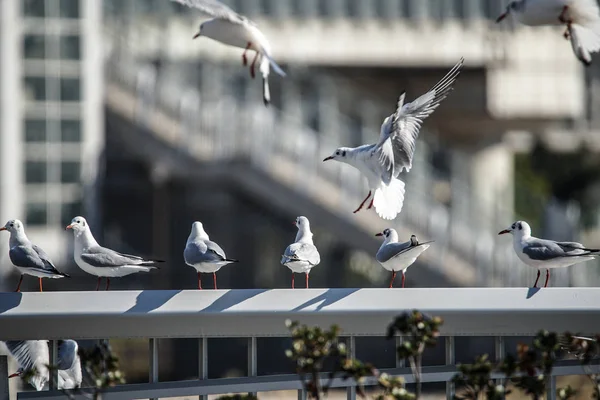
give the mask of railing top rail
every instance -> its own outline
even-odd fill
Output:
[[[166,338],[189,337],[249,337],[288,336],[284,321],[289,318],[313,325],[328,326],[335,323],[341,327],[344,335],[361,336],[373,336],[384,335],[388,324],[398,314],[415,309],[444,318],[442,335],[487,336],[533,335],[540,329],[586,333],[600,332],[600,288],[472,288],[466,289],[449,288],[421,289],[306,289],[195,290],[86,292],[0,293],[0,340],[72,338],[76,339],[140,337]]]

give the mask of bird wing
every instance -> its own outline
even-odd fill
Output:
[[[34,244],[33,243],[32,247],[44,264],[45,265],[45,269],[47,269],[55,273],[62,274],[60,271],[58,271],[52,261],[42,248]]]
[[[286,249],[283,256],[287,262],[292,261],[306,261],[312,265],[318,265],[320,262],[320,255],[317,249],[313,244],[307,243],[294,243],[289,246]]]
[[[385,119],[381,127],[379,141],[374,149],[385,171],[382,179],[387,185],[393,177],[397,177],[402,170],[410,171],[417,139],[423,120],[432,113],[453,89],[453,85],[461,71],[465,58],[461,58],[459,62],[429,91],[412,102],[404,105],[405,93],[400,94],[395,113]]]
[[[76,341],[69,339],[59,342],[57,359],[58,359],[59,376],[62,380],[62,389],[70,389],[81,386],[82,378],[81,361],[78,352],[78,345]]]
[[[545,261],[563,257],[570,257],[591,255],[595,255],[593,250],[584,248],[580,243],[570,242],[557,242],[549,240],[535,238],[531,238],[524,246],[522,251],[532,260]]]
[[[377,261],[382,262],[387,262],[392,258],[398,255],[406,252],[412,247],[410,241],[400,243],[389,243],[379,249],[376,255]]]
[[[38,391],[42,390],[49,378],[48,366],[49,364],[49,350],[47,340],[27,340],[25,341],[6,341],[5,344],[12,357],[16,360],[19,367],[25,372],[36,370],[35,374],[28,380]]]
[[[126,265],[138,265],[144,263],[144,259],[138,256],[119,253],[113,250],[99,246],[96,246],[85,249],[81,255],[81,259],[88,264],[97,267],[120,267]]]
[[[203,13],[214,18],[227,20],[231,22],[240,24],[246,22],[254,24],[247,18],[237,13],[232,9],[226,5],[216,0],[170,0],[189,7],[198,9]]]
[[[222,248],[217,244],[209,240],[203,240],[199,239],[191,242],[188,242],[184,251],[184,258],[187,264],[192,264],[218,262],[225,261],[226,257]]]
[[[24,268],[30,268],[40,270],[45,270],[54,273],[61,273],[55,269],[53,264],[47,258],[47,256],[42,249],[42,253],[46,258],[45,260],[38,252],[36,248],[40,250],[40,247],[24,244],[12,247],[9,251],[9,256],[12,263],[16,266]]]

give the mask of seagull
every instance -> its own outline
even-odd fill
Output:
[[[42,282],[42,278],[51,278],[56,279],[70,276],[57,270],[53,263],[45,252],[38,246],[32,243],[25,234],[23,223],[17,219],[7,221],[4,227],[0,227],[0,231],[7,231],[10,233],[9,246],[10,247],[9,254],[10,259],[20,272],[21,276],[15,292],[20,292],[20,288],[25,274],[38,277],[39,281],[39,291],[43,292]]]
[[[585,65],[590,66],[592,59],[590,53],[600,51],[600,10],[596,0],[520,0],[510,2],[505,12],[498,17],[496,22],[500,22],[512,13],[520,23],[531,26],[552,25],[565,25],[566,29],[563,35],[566,39],[570,39],[575,56]]]
[[[237,13],[226,5],[216,0],[171,0],[189,7],[198,9],[203,13],[214,18],[201,24],[198,32],[194,35],[193,39],[204,36],[228,45],[244,49],[242,56],[243,65],[246,66],[248,62],[246,54],[249,49],[255,51],[255,56],[250,66],[250,75],[254,80],[255,74],[255,66],[258,61],[263,80],[263,101],[266,107],[270,102],[270,93],[268,79],[271,67],[281,76],[285,78],[286,74],[278,64],[274,61],[268,41],[257,25],[246,17]]]
[[[297,226],[298,230],[294,243],[288,246],[282,256],[281,264],[288,267],[292,272],[291,288],[294,289],[294,273],[305,273],[306,281],[306,288],[309,288],[309,274],[312,268],[320,263],[320,256],[318,251],[312,240],[313,235],[310,229],[309,220],[303,216],[298,216],[293,224]]]
[[[90,274],[98,276],[98,280],[96,289],[98,291],[102,277],[107,277],[105,290],[109,290],[110,280],[111,277],[120,277],[139,272],[148,272],[159,267],[155,265],[165,261],[159,260],[147,260],[137,256],[119,253],[113,250],[100,246],[95,239],[85,218],[78,216],[72,219],[71,224],[66,227],[66,229],[72,229],[74,234],[74,257],[77,264],[81,269]]]
[[[541,239],[531,236],[531,229],[528,223],[524,221],[516,221],[508,228],[499,232],[499,235],[509,233],[513,235],[513,246],[516,253],[520,260],[527,265],[538,269],[536,280],[533,287],[537,287],[537,284],[540,277],[540,269],[546,269],[546,279],[544,287],[547,287],[551,268],[556,268],[567,267],[582,262],[592,260],[595,256],[599,255],[600,249],[589,249],[584,247],[581,243],[573,242],[558,242],[550,240]]]
[[[400,95],[395,113],[386,118],[381,126],[379,143],[363,145],[355,148],[343,147],[336,149],[332,155],[326,157],[323,161],[334,160],[346,163],[358,169],[367,179],[370,190],[366,197],[354,213],[362,209],[366,201],[373,195],[371,202],[367,209],[374,207],[378,215],[383,219],[392,220],[400,213],[403,205],[405,190],[405,183],[397,178],[403,170],[410,171],[417,138],[423,120],[433,112],[452,90],[452,86],[461,71],[465,59],[461,58],[459,62],[429,91],[411,103],[404,104],[405,92]]]
[[[48,340],[27,340],[25,341],[8,341],[4,342],[10,354],[17,361],[19,368],[16,373],[9,375],[9,378],[20,376],[31,372],[32,374],[28,381],[38,391],[42,391],[49,379],[49,372],[48,367],[50,363]],[[58,389],[73,389],[81,386],[82,378],[81,362],[78,353],[78,345],[76,341],[69,339],[67,340],[60,340],[58,344],[57,364],[58,374]]]
[[[208,235],[205,231],[201,222],[196,221],[192,225],[191,232],[187,240],[184,252],[184,260],[186,264],[195,268],[197,272],[198,288],[200,291],[202,289],[201,282],[201,273],[213,273],[213,279],[214,289],[217,289],[217,283],[216,272],[225,265],[240,262],[237,260],[227,258],[222,248],[216,243],[210,240]]]
[[[402,270],[402,288],[405,288],[405,274],[408,267],[414,263],[421,253],[428,249],[433,241],[419,243],[415,235],[411,235],[410,240],[403,243],[398,243],[398,235],[395,229],[388,228],[374,236],[384,236],[385,238],[376,255],[377,261],[387,270],[392,272],[392,277],[388,288],[392,288],[397,272]]]

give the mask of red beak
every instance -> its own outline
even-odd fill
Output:
[[[502,14],[496,19],[496,23],[498,23],[505,19],[508,14],[507,12],[506,12]]]
[[[21,373],[18,372],[14,373],[8,376],[9,379],[12,378],[20,376],[20,374]]]
[[[505,229],[505,230],[500,231],[498,234],[499,235],[510,233],[510,231]]]
[[[333,156],[330,156],[326,157],[324,160],[323,158],[323,162],[330,160],[334,159],[333,158]]]
[[[5,231],[8,229],[4,227],[2,227],[1,226],[0,231]]]
[[[72,229],[73,226],[72,225],[68,225],[68,227],[67,225],[65,229]]]
[[[198,37],[202,34],[200,32],[196,33],[193,37],[193,39],[199,38]]]
[[[376,234],[374,235],[376,236],[383,236],[383,233],[378,233]]]

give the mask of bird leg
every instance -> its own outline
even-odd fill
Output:
[[[217,287],[217,281],[216,272],[213,272],[213,278],[214,288],[216,291]]]
[[[367,209],[371,209],[373,206],[373,204],[374,198],[372,198],[368,207],[367,208]]]
[[[43,292],[42,283],[42,279],[41,277],[37,278],[39,279],[39,286],[40,292]]]
[[[562,10],[560,16],[559,14],[558,20],[562,23],[567,23],[569,22],[566,17],[566,13],[568,12],[569,6],[565,5]]]
[[[108,291],[109,289],[110,282],[110,278],[108,276],[106,279],[106,283],[105,290]]]
[[[306,285],[307,290],[309,287],[309,273],[306,273],[306,280],[305,278]]]
[[[197,272],[197,278],[198,290],[202,290],[201,277],[201,273],[199,272]]]
[[[402,271],[402,286],[400,287],[404,288],[405,286],[405,271]]]
[[[250,75],[252,79],[254,79],[256,74],[255,73],[255,65],[259,55],[259,52],[256,52],[252,63],[250,67]]]
[[[23,275],[21,275],[18,285],[15,291],[16,292],[20,292],[20,288],[23,280]]]
[[[392,271],[392,276],[389,286],[389,288],[393,288],[393,284],[396,276],[396,271]]]
[[[568,23],[564,33],[563,32],[563,37],[567,40],[571,39],[570,38],[570,29],[571,25],[572,24]]]
[[[549,269],[547,269],[547,271],[545,283],[544,287],[547,287],[550,275]]]
[[[94,290],[98,291],[99,289],[99,288],[101,281],[101,277],[98,277],[96,289]]]
[[[537,288],[537,284],[540,276],[540,272],[538,269],[536,280],[533,286],[535,288]]]
[[[292,272],[291,288],[293,289],[295,288],[294,284],[295,276],[294,272]]]
[[[246,47],[242,55],[242,61],[244,66],[248,65],[246,64],[248,63],[246,54],[248,50],[251,46],[251,42],[248,42]]]
[[[369,191],[368,195],[366,197],[362,202],[360,205],[357,209],[352,212],[355,213],[356,213],[362,209],[365,203],[369,198],[371,195],[371,191]]]

